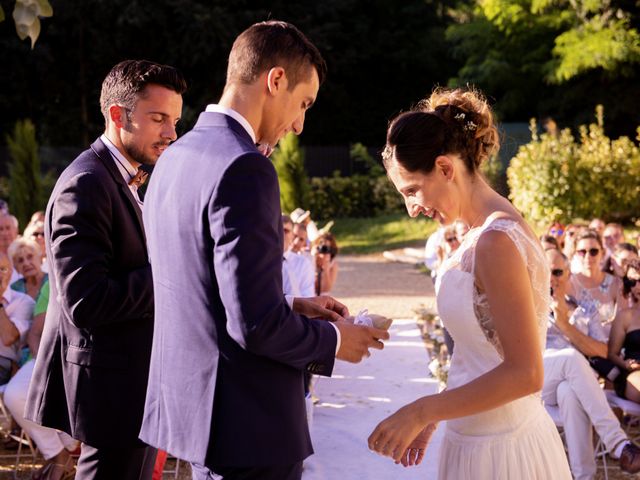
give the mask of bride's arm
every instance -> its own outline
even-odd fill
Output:
[[[543,370],[542,355],[530,281],[525,263],[512,240],[504,233],[497,231],[488,231],[481,236],[477,244],[475,273],[477,282],[486,295],[494,325],[504,354],[504,361],[497,367],[467,384],[438,394],[423,397],[403,407],[390,417],[379,424],[369,438],[369,447],[383,455],[392,456],[398,463],[409,444],[427,424],[475,414],[498,407],[516,399],[541,390],[543,383]],[[456,344],[456,349],[465,347]]]

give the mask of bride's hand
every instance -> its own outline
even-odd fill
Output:
[[[368,439],[368,445],[370,449],[382,455],[392,457],[396,463],[401,463],[403,459],[408,460],[408,455],[407,451],[414,443],[418,445],[418,438],[424,430],[429,430],[425,426],[428,422],[421,419],[421,414],[422,408],[419,400],[402,407],[395,413],[381,422],[374,430]],[[413,461],[418,460],[414,455]],[[426,439],[428,442],[428,435]]]
[[[438,425],[432,422],[426,426],[410,444],[403,455],[400,462],[404,467],[418,465],[422,462],[429,442]]]

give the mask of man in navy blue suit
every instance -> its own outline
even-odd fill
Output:
[[[185,80],[175,68],[142,60],[126,60],[114,66],[103,81],[100,102],[105,122],[105,132],[70,164],[59,177],[47,206],[45,220],[46,249],[49,266],[50,298],[27,401],[25,417],[39,424],[63,431],[83,443],[75,479],[80,480],[142,480],[151,478],[157,451],[140,441],[138,435],[142,424],[153,332],[153,302],[152,275],[145,240],[142,217],[143,202],[137,190],[144,175],[141,165],[153,165],[168,145],[177,138],[176,125],[181,116]],[[41,478],[61,478],[61,465],[51,463]]]
[[[303,459],[313,453],[305,416],[303,372],[330,376],[335,358],[356,362],[369,355],[369,348],[381,349],[388,332],[345,322],[347,308],[330,297],[284,299],[282,291],[283,238],[278,182],[274,166],[266,157],[286,133],[301,134],[307,109],[313,104],[327,68],[317,48],[293,25],[271,20],[251,26],[236,39],[229,57],[227,81],[221,100],[201,114],[195,128],[169,148],[157,164],[146,197],[145,225],[154,281],[155,323],[150,373],[141,440],[191,462],[195,479],[300,479]]]

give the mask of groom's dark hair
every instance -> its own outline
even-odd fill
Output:
[[[183,76],[176,68],[166,65],[159,64],[145,60],[125,60],[114,66],[103,81],[100,99],[101,110],[106,122],[109,117],[109,107],[115,104],[120,105],[130,110],[134,109],[137,101],[148,84],[155,84],[170,89],[181,95],[186,91],[187,85]]]
[[[289,81],[288,90],[292,89],[302,80],[308,79],[311,72],[310,67],[314,67],[317,72],[320,84],[325,80],[327,69],[326,64],[317,48],[294,25],[281,21],[273,20],[254,24],[242,33],[235,41],[232,47],[228,61],[227,84],[239,83],[244,84],[253,84],[261,73],[277,66],[284,68]]]

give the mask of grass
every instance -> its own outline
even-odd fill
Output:
[[[437,223],[423,216],[416,218],[411,218],[405,213],[399,213],[370,218],[346,218],[336,219],[331,231],[336,237],[341,253],[350,254],[358,254],[373,253],[410,246],[419,247],[423,246],[428,236],[437,229]],[[319,226],[324,225],[320,221]]]

